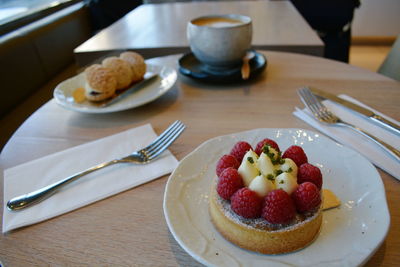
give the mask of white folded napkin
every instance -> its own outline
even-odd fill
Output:
[[[400,181],[400,163],[392,156],[372,141],[360,134],[346,127],[338,126],[332,126],[321,123],[314,119],[313,115],[306,109],[295,108],[294,115],[301,119],[315,128],[334,139],[338,142],[355,150],[367,158],[374,164],[393,176]],[[350,110],[334,102],[325,99],[324,103],[332,112],[346,122],[353,124],[384,141],[397,149],[400,149],[400,137],[391,131],[379,126],[366,117]],[[398,124],[400,123],[384,115],[347,95],[338,95],[342,98],[369,109],[388,120]]]
[[[8,169],[4,170],[4,196],[3,233],[20,227],[36,223],[65,213],[150,181],[172,172],[178,163],[177,159],[167,150],[154,162],[144,165],[138,165],[127,163],[123,163],[110,166],[87,175],[72,183],[49,198],[35,205],[20,211],[9,211],[6,207],[7,201],[12,198],[38,189],[93,166],[111,160],[125,156],[151,143],[157,136],[151,126],[149,124],[125,131],[114,135],[81,145]]]

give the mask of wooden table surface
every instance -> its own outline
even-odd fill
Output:
[[[74,53],[78,64],[82,66],[91,62],[100,56],[129,49],[140,52],[145,58],[188,52],[189,46],[186,36],[186,27],[188,22],[195,17],[213,14],[226,14],[233,13],[247,15],[253,19],[253,48],[258,49],[263,49],[295,52],[323,56],[324,44],[289,1],[218,1],[200,2],[153,4],[146,4],[140,6],[115,23],[94,36],[75,49]]]
[[[313,130],[310,126],[292,115],[295,106],[302,106],[295,90],[304,85],[310,85],[327,90],[334,94],[345,93],[400,121],[400,83],[378,74],[342,63],[306,55],[265,51],[269,64],[265,72],[252,81],[242,84],[221,86],[201,84],[181,75],[172,90],[155,101],[139,108],[111,114],[83,114],[63,109],[52,100],[35,112],[18,130],[9,141],[0,155],[0,166],[2,170],[61,150],[145,124],[150,122],[158,134],[171,122],[180,118],[187,126],[185,132],[169,149],[180,160],[203,142],[213,137],[256,128],[301,128]],[[163,213],[163,195],[168,176],[159,179],[74,211],[43,222],[10,232],[0,237],[0,260],[7,266],[73,266],[77,265],[100,266],[201,266],[180,247],[169,231]],[[397,266],[400,261],[400,182],[383,171],[378,169],[385,186],[391,218],[390,229],[387,238],[365,266]],[[152,59],[152,63],[176,66],[179,55]]]

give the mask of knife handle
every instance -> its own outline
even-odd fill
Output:
[[[384,149],[400,162],[400,151],[390,145],[386,143],[380,139],[357,127],[353,125],[346,122],[341,121],[337,123],[346,126],[351,129],[367,137],[373,141],[377,144]]]
[[[395,133],[395,134],[400,135],[400,127],[397,125],[393,123],[378,115],[375,114],[371,117],[370,118],[379,124],[390,130]]]

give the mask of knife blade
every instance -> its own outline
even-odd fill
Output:
[[[154,80],[159,75],[154,73],[147,77],[146,77],[141,81],[137,83],[122,93],[106,102],[100,104],[98,107],[106,107],[111,105],[117,102],[134,92],[148,84],[150,82]]]
[[[386,129],[390,130],[394,133],[398,135],[400,135],[400,126],[388,120],[368,109],[360,106],[356,104],[341,98],[333,94],[321,90],[316,88],[310,87],[310,89],[312,93],[323,98],[328,99],[337,103],[351,110],[361,114],[371,119],[371,121],[375,122],[377,125],[382,126]]]

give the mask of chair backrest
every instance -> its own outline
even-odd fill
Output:
[[[379,68],[377,72],[394,79],[400,81],[400,35],[398,35],[397,38],[392,47],[381,66]]]

